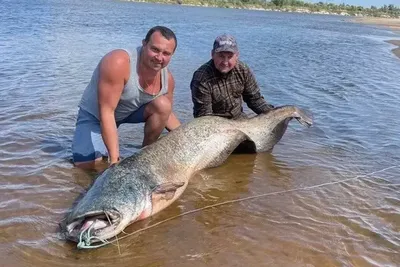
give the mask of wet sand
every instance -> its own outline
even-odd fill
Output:
[[[392,51],[396,56],[400,58],[400,40],[388,40],[385,42],[395,45],[399,47],[392,49]]]
[[[400,34],[400,19],[388,18],[377,18],[367,17],[363,17],[361,18],[357,18],[353,21],[360,23],[375,25],[391,28],[394,32]],[[396,56],[400,58],[400,40],[388,40],[385,42],[395,45],[399,47],[393,49],[392,51]]]

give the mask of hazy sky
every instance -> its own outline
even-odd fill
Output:
[[[369,7],[372,5],[379,7],[383,6],[385,4],[387,5],[392,4],[398,7],[400,7],[400,0],[308,0],[311,2],[324,2],[337,4],[346,3],[344,4],[355,5],[360,6]]]

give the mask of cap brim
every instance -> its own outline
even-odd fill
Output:
[[[216,49],[213,51],[217,53],[222,52],[230,52],[234,53],[238,52],[238,49],[225,47],[221,47]]]

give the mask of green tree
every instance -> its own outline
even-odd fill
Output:
[[[279,7],[282,7],[284,4],[284,0],[273,0],[271,1],[275,6]]]

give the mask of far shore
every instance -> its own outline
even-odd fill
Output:
[[[324,10],[318,11],[311,11],[306,8],[293,7],[283,8],[274,8],[272,9],[263,7],[258,4],[247,4],[244,6],[241,4],[232,6],[232,3],[225,3],[225,5],[218,7],[230,8],[234,8],[256,10],[270,11],[289,12],[303,13],[332,15],[345,16],[350,17],[350,21],[357,23],[367,24],[372,25],[385,27],[389,29],[398,34],[400,34],[400,18],[384,17],[378,17],[366,16],[362,14],[356,14],[353,16],[344,11],[339,14],[330,12]],[[175,4],[191,6],[216,7],[216,3],[200,2],[196,0],[122,0],[120,1],[141,2],[149,2],[165,4]],[[399,47],[393,49],[392,51],[396,56],[400,58],[400,36],[398,40],[388,40],[385,42],[395,45]]]
[[[354,20],[356,22],[367,24],[382,26],[390,28],[394,31],[400,31],[400,19],[398,18],[386,18],[366,17],[355,17]]]
[[[358,17],[353,20],[353,21],[359,23],[367,24],[385,27],[390,28],[394,32],[400,34],[400,19],[396,18],[384,18],[364,17]],[[396,56],[400,58],[400,39],[398,40],[387,40],[386,42],[394,45],[399,47],[393,49],[392,51]]]

